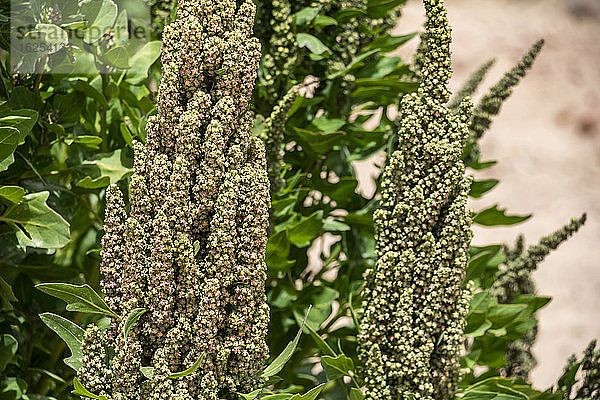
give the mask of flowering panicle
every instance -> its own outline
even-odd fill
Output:
[[[83,347],[84,360],[78,377],[87,389],[112,400],[234,399],[237,393],[255,389],[261,382],[256,378],[268,353],[266,338],[269,312],[265,296],[266,267],[263,258],[266,244],[270,198],[264,144],[250,133],[253,121],[249,107],[261,51],[259,41],[252,36],[255,8],[252,0],[179,0],[177,19],[163,31],[163,72],[158,94],[157,114],[148,120],[146,145],[135,143],[135,164],[130,189],[131,212],[127,216],[121,192],[115,185],[108,188],[102,268],[104,279],[102,283],[107,303],[123,319],[106,330],[91,326],[86,331]],[[126,341],[122,333],[127,316],[135,307],[148,310],[130,331]],[[190,376],[169,380],[169,374],[187,369],[201,358],[203,363]],[[141,372],[140,367],[151,367],[153,372],[148,379]]]
[[[475,92],[487,74],[489,70],[495,63],[496,59],[492,59],[480,66],[469,78],[457,92],[453,96],[447,107],[451,109],[457,109],[465,98],[472,96]]]
[[[424,0],[427,17],[427,50],[424,54],[421,85],[417,93],[404,96],[402,103],[397,146],[386,165],[381,182],[381,204],[375,215],[377,264],[365,273],[366,286],[363,292],[363,311],[359,336],[359,357],[364,363],[361,375],[367,389],[366,396],[371,400],[443,399],[452,397],[459,379],[459,357],[464,338],[463,330],[470,297],[470,289],[463,287],[464,273],[468,257],[468,247],[472,236],[470,214],[466,205],[471,179],[465,176],[465,167],[461,159],[462,150],[469,133],[468,126],[471,104],[465,99],[456,115],[445,106],[450,95],[447,84],[451,76],[451,33],[443,0]]]
[[[588,346],[584,352],[584,356],[579,362],[574,354],[570,357],[564,370],[564,374],[559,382],[558,389],[562,391],[564,400],[598,400],[600,397],[600,347],[597,349],[597,341],[593,340]]]
[[[518,295],[535,295],[536,289],[532,274],[549,253],[579,230],[586,220],[585,214],[579,218],[573,219],[566,225],[552,234],[541,239],[539,244],[530,247],[524,253],[524,240],[522,236],[518,238],[515,248],[506,250],[507,260],[505,268],[499,272],[490,290],[490,294],[495,297],[499,303],[511,303]],[[507,364],[503,372],[506,376],[521,378],[527,380],[532,369],[536,366],[537,362],[531,350],[536,340],[538,331],[536,326],[527,332],[523,338],[510,343],[506,353]]]
[[[285,125],[287,121],[289,112],[298,96],[301,85],[293,86],[288,92],[279,102],[274,108],[269,118],[265,121],[264,126],[259,136],[265,143],[268,168],[268,172],[272,193],[276,193],[282,189],[284,182],[282,176],[281,170],[284,164],[283,160],[284,152],[282,147],[284,142],[285,134]]]
[[[470,126],[473,139],[480,139],[490,126],[492,117],[498,114],[504,101],[512,94],[512,90],[526,74],[533,64],[544,44],[544,40],[538,40],[530,49],[516,66],[504,75],[502,79],[498,82],[490,89],[489,93],[484,96],[474,110]]]
[[[569,223],[550,235],[542,238],[538,244],[529,247],[523,255],[523,239],[519,239],[517,242],[516,250],[509,250],[509,259],[508,257],[506,268],[499,272],[490,290],[490,294],[497,298],[498,302],[506,304],[512,302],[518,295],[535,293],[535,287],[531,275],[550,252],[556,249],[561,244],[568,239],[582,227],[586,220],[585,214],[578,218],[572,219]]]

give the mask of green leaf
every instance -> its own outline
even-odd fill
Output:
[[[16,233],[17,239],[21,247],[28,246],[38,248],[63,248],[70,240],[69,224],[63,218],[45,203],[49,196],[49,192],[39,192],[24,196],[18,204],[8,207],[0,217],[0,221],[4,222],[10,225]]]
[[[300,26],[311,22],[316,18],[319,13],[320,9],[311,7],[306,7],[294,14],[295,22],[296,20],[296,25]]]
[[[147,367],[140,367],[140,371],[145,378],[152,379],[154,376],[154,368],[149,366]]]
[[[336,13],[334,17],[340,23],[345,23],[349,21],[354,18],[362,17],[366,17],[368,14],[363,10],[355,8],[343,8]]]
[[[319,210],[309,216],[304,218],[299,222],[287,228],[290,242],[301,248],[309,245],[319,234],[323,225],[323,211]]]
[[[360,389],[355,388],[351,388],[350,392],[349,397],[350,400],[364,400],[365,396]]]
[[[253,400],[255,399],[262,393],[263,389],[258,389],[246,394],[240,393],[236,393],[245,400]]]
[[[113,312],[97,293],[87,284],[81,285],[77,285],[65,283],[44,283],[34,286],[39,290],[54,297],[58,298],[66,302],[68,311],[75,311],[112,316],[112,317],[119,318],[117,314]]]
[[[285,271],[291,266],[287,259],[290,249],[290,242],[288,236],[288,231],[285,229],[270,236],[267,242],[265,257],[265,261],[269,269],[277,271]]]
[[[160,56],[162,43],[161,41],[152,41],[145,44],[137,53],[132,56],[130,61],[131,67],[127,72],[126,79],[127,82],[133,85],[138,85],[147,78],[149,69]]]
[[[85,177],[76,184],[80,187],[95,189],[101,187],[105,187],[119,181],[132,173],[131,169],[124,166],[121,161],[122,153],[122,149],[119,149],[105,157],[93,161],[87,162],[84,165],[96,166],[100,173],[100,177],[95,178],[89,177]]]
[[[88,26],[84,32],[84,40],[88,43],[94,43],[104,35],[108,30],[112,28],[117,17],[117,5],[111,0],[103,0],[97,13],[95,18],[89,27]]]
[[[375,50],[371,50],[366,52],[359,55],[354,59],[343,69],[327,76],[327,79],[332,80],[348,74],[364,65],[363,61],[367,58],[379,52],[376,48]]]
[[[0,189],[0,198],[11,204],[18,204],[21,200],[25,194],[25,190],[23,188],[16,186],[2,186]]]
[[[297,41],[299,47],[306,47],[312,54],[320,55],[328,51],[330,51],[328,47],[324,44],[316,37],[310,34],[304,33],[298,33],[296,37]]]
[[[375,19],[384,17],[391,11],[396,7],[404,3],[407,0],[369,0],[367,6],[367,12],[370,17]]]
[[[0,128],[0,161],[3,161],[13,153],[19,144],[20,140],[20,133],[18,129],[11,127],[4,126]]]
[[[391,52],[395,50],[402,45],[406,43],[416,36],[417,32],[399,36],[392,36],[389,34],[385,34],[378,37],[367,46],[366,49],[376,49],[381,51],[385,53]]]
[[[14,293],[11,286],[0,276],[0,298],[7,302],[8,303],[12,302],[16,302],[18,301],[14,294]]]
[[[321,357],[321,364],[329,380],[334,380],[345,376],[349,376],[349,372],[354,370],[354,366],[353,361],[348,357],[344,355],[340,355],[336,357],[326,356]]]
[[[204,358],[204,357],[203,353],[192,366],[181,372],[173,373],[168,376],[169,379],[176,379],[185,377],[190,375],[196,371],[200,366]]]
[[[309,315],[312,307],[311,305],[308,310],[303,322],[295,337],[277,357],[272,363],[263,370],[261,377],[268,378],[275,375],[282,370],[285,365],[293,355],[300,339],[304,326]]]
[[[70,393],[77,395],[86,397],[91,399],[98,400],[106,400],[108,399],[104,396],[99,396],[92,393],[85,389],[79,380],[75,377],[73,380],[74,390]]]
[[[327,383],[324,383],[310,390],[304,394],[297,394],[293,395],[291,399],[294,400],[315,400],[321,393],[325,387]]]
[[[83,356],[81,347],[84,336],[84,330],[72,322],[58,315],[50,313],[45,313],[40,315],[40,319],[63,340],[71,351],[71,356],[64,360],[65,364],[76,371],[80,369],[82,365],[82,360]]]
[[[118,69],[126,69],[130,68],[130,57],[128,52],[125,47],[117,46],[110,49],[104,56],[107,62],[112,66]]]
[[[482,195],[491,190],[500,182],[495,179],[489,179],[491,180],[473,181],[472,183],[469,195],[474,198],[480,198]]]
[[[326,117],[322,116],[314,119],[311,123],[320,131],[326,133],[330,133],[335,132],[341,129],[346,123],[346,121],[341,119],[330,119]]]
[[[304,326],[309,332],[309,333],[317,345],[317,346],[323,354],[332,356],[336,357],[337,355],[333,349],[327,343],[310,324],[305,324]]]
[[[313,27],[318,28],[322,28],[324,27],[338,25],[338,21],[335,19],[331,17],[323,15],[318,15],[320,16],[317,16],[312,25]]]
[[[134,308],[129,314],[124,325],[123,330],[123,331],[125,342],[127,342],[127,340],[128,334],[130,330],[135,324],[143,314],[147,312],[147,309],[143,308]]]
[[[18,343],[16,339],[12,335],[6,334],[2,334],[0,337],[0,374],[4,371],[6,367],[16,353],[18,348]]]
[[[508,216],[505,209],[499,209],[497,204],[492,207],[478,213],[472,222],[485,226],[510,225],[517,224],[527,220],[531,217],[531,215],[521,216]]]
[[[72,86],[74,90],[84,93],[87,96],[97,102],[99,106],[105,109],[108,109],[108,104],[106,99],[102,93],[88,83],[88,82],[81,80],[77,80]]]

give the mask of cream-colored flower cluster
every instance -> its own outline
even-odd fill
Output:
[[[470,100],[464,100],[456,114],[445,106],[449,99],[448,81],[451,76],[450,29],[443,0],[424,0],[427,17],[426,28],[427,45],[423,46],[422,83],[417,93],[405,96],[402,101],[397,144],[386,165],[381,182],[381,204],[375,214],[377,263],[365,273],[366,285],[363,294],[363,310],[359,338],[359,356],[365,364],[361,373],[369,400],[447,399],[452,397],[459,379],[459,358],[464,339],[463,330],[471,292],[464,284],[464,273],[468,258],[468,247],[472,236],[470,212],[466,205],[471,179],[466,177],[461,155],[469,133],[468,123],[471,116]]]
[[[83,366],[77,376],[88,390],[113,400],[233,399],[237,393],[253,390],[261,384],[257,377],[268,354],[266,342],[269,314],[265,296],[266,267],[264,261],[270,199],[264,144],[250,133],[254,118],[249,110],[261,49],[253,33],[255,6],[251,0],[179,0],[177,19],[164,29],[162,55],[163,73],[158,95],[157,114],[148,121],[147,144],[135,144],[135,171],[131,179],[128,214],[120,189],[115,186],[108,188],[101,271],[104,276],[102,283],[107,302],[122,319],[106,329],[91,326],[87,329],[83,346]],[[136,307],[147,310],[125,338],[122,332],[127,317]],[[201,364],[195,372],[183,378],[170,379],[169,375],[186,369],[201,359]]]

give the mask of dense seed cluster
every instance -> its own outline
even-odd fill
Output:
[[[525,253],[524,248],[524,238],[520,236],[514,248],[506,250],[507,260],[505,268],[499,272],[490,292],[500,303],[511,303],[518,295],[532,295],[536,293],[535,285],[532,274],[548,254],[573,235],[585,223],[586,215],[572,221],[552,234],[541,239],[539,244],[529,247]],[[531,371],[537,364],[532,348],[537,337],[538,330],[535,326],[521,339],[511,342],[508,347],[506,354],[507,365],[503,372],[506,376],[520,378],[527,380]]]
[[[463,330],[471,292],[463,283],[471,237],[470,214],[466,206],[471,179],[465,176],[465,167],[460,158],[467,137],[471,106],[468,100],[463,102],[457,115],[445,106],[449,98],[448,81],[451,77],[450,52],[451,33],[443,0],[424,0],[427,17],[427,50],[424,54],[421,85],[417,93],[405,96],[401,104],[401,117],[398,143],[385,168],[381,183],[381,204],[375,214],[377,263],[365,273],[366,286],[363,293],[363,312],[359,337],[359,356],[365,364],[361,374],[367,390],[366,395],[369,400],[447,399],[452,397],[460,375],[459,358],[464,338]]]
[[[453,96],[451,100],[448,104],[448,108],[453,109],[457,109],[465,98],[472,96],[476,91],[479,86],[487,74],[489,70],[495,63],[495,59],[492,59],[482,65],[471,75],[463,85]]]
[[[270,198],[264,146],[251,132],[253,121],[249,106],[260,56],[260,43],[252,37],[255,9],[252,0],[180,0],[177,19],[163,31],[162,78],[158,94],[157,115],[148,120],[146,145],[135,144],[135,164],[130,186],[131,212],[126,214],[122,194],[115,185],[108,188],[102,265],[103,287],[107,302],[123,319],[105,330],[89,326],[83,348],[85,362],[78,376],[88,390],[113,400],[146,400],[231,399],[258,386],[257,376],[268,353],[266,342],[269,312],[265,296],[266,267],[264,262]],[[135,307],[148,309],[125,339],[122,332],[125,318]],[[187,369],[202,357],[199,370],[187,377],[169,380],[167,375]],[[147,379],[140,372],[140,367],[153,367],[154,377]]]
[[[269,118],[265,121],[264,126],[259,136],[265,143],[268,168],[268,172],[272,193],[276,193],[282,189],[284,182],[281,170],[284,164],[283,160],[284,154],[283,146],[285,134],[285,125],[287,121],[289,112],[298,96],[300,87],[299,85],[293,87],[274,108]]]

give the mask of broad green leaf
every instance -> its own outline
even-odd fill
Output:
[[[289,360],[292,356],[297,346],[301,336],[304,326],[309,315],[312,307],[311,305],[308,310],[303,322],[295,337],[277,357],[271,364],[264,369],[261,375],[264,378],[268,378],[275,375],[282,370],[285,365]]]
[[[320,55],[330,50],[326,45],[322,43],[320,39],[310,34],[304,33],[298,33],[296,38],[299,47],[304,47],[308,49],[312,54]]]
[[[40,319],[62,339],[67,345],[71,352],[71,356],[64,360],[65,364],[76,371],[80,369],[82,365],[82,360],[83,356],[81,347],[84,336],[84,330],[72,322],[58,315],[50,313],[45,313],[40,315]]]
[[[33,43],[38,45],[39,50],[39,55],[46,54],[53,54],[63,49],[69,42],[68,33],[57,25],[51,24],[37,24],[34,29],[26,34],[26,38],[30,39]]]
[[[364,400],[365,396],[360,389],[355,388],[351,388],[349,398],[351,400]]]
[[[356,314],[352,302],[353,304],[353,295],[352,291],[349,295],[349,307],[351,314],[352,319],[355,325],[357,332],[361,333],[361,329],[359,321]]]
[[[0,222],[4,222],[10,225],[16,233],[17,239],[22,247],[28,246],[38,248],[61,248],[69,242],[70,238],[69,225],[63,218],[46,204],[50,192],[39,192],[24,196],[18,204],[8,207],[0,218]]]
[[[7,302],[8,303],[8,308],[11,309],[10,306],[10,302],[16,302],[18,301],[13,292],[11,285],[9,285],[0,275],[0,298]]]
[[[345,23],[349,21],[354,18],[365,17],[367,16],[367,13],[363,10],[355,8],[343,8],[337,12],[334,17],[340,23]]]
[[[76,186],[86,189],[97,189],[106,187],[110,185],[110,178],[106,176],[102,176],[94,179],[88,176],[77,182]]]
[[[336,357],[326,356],[321,357],[321,364],[325,372],[328,379],[333,380],[346,376],[348,376],[350,371],[353,371],[354,367],[353,360],[343,354]]]
[[[169,379],[176,379],[185,377],[190,375],[196,371],[200,366],[204,358],[202,354],[194,364],[185,370],[181,372],[173,373],[168,376]]]
[[[149,366],[147,367],[140,367],[140,371],[145,378],[152,379],[154,376],[154,368]]]
[[[130,330],[135,324],[143,314],[147,312],[147,309],[143,308],[136,308],[130,312],[127,318],[123,328],[123,332],[125,341],[126,343],[127,341],[128,334]]]
[[[295,130],[303,146],[306,146],[305,150],[307,151],[311,150],[319,155],[329,153],[335,146],[339,145],[340,139],[345,136],[345,132],[338,132],[328,133],[316,132],[296,127]]]
[[[117,17],[117,5],[111,0],[103,0],[95,18],[92,23],[88,26],[84,32],[85,35],[84,40],[88,43],[94,43],[104,35],[108,30],[112,28]]]
[[[306,7],[294,14],[295,21],[298,26],[304,25],[311,22],[316,18],[319,13],[320,10],[318,8],[310,7]]]
[[[86,397],[91,399],[98,400],[106,400],[108,399],[104,396],[99,396],[95,394],[91,393],[91,392],[84,388],[80,381],[75,377],[73,380],[74,390],[70,393],[77,395]]]
[[[76,311],[97,314],[107,315],[112,317],[119,318],[117,314],[113,312],[97,293],[87,284],[81,285],[77,285],[65,283],[45,283],[36,285],[37,289],[45,293],[60,299],[66,302],[68,311]]]
[[[126,69],[130,68],[130,57],[128,52],[125,47],[117,46],[111,49],[103,55],[107,62],[112,66],[118,69]]]
[[[83,93],[90,98],[96,101],[100,107],[105,108],[103,109],[108,109],[108,104],[106,99],[102,93],[92,86],[87,82],[82,80],[77,80],[72,86],[74,89]]]
[[[263,400],[287,400],[292,398],[293,394],[285,393],[280,393],[278,394],[273,394],[261,397],[260,399]]]
[[[24,139],[31,131],[37,122],[39,117],[38,112],[30,109],[23,109],[13,110],[8,108],[0,107],[0,115],[3,115],[0,119],[0,126],[7,126],[15,128],[20,131],[20,143],[22,143]]]
[[[331,133],[340,130],[346,123],[346,121],[339,119],[331,119],[322,116],[314,119],[311,123],[320,131],[326,133]]]
[[[472,183],[469,195],[474,198],[480,198],[482,195],[491,190],[500,182],[495,179],[489,179],[491,180],[473,181]]]
[[[265,261],[269,269],[277,271],[286,270],[290,267],[290,263],[287,259],[290,249],[290,242],[288,236],[288,231],[284,229],[270,236],[267,242],[267,245],[265,253]]]
[[[506,209],[499,209],[497,204],[492,207],[478,213],[474,218],[473,222],[485,226],[512,225],[520,223],[529,219],[532,215],[520,216],[512,216],[506,215]]]
[[[25,190],[18,186],[2,186],[0,189],[0,198],[4,200],[10,204],[18,204],[21,200],[25,194]]]
[[[369,0],[367,6],[367,11],[368,15],[372,18],[383,18],[391,11],[396,7],[406,2],[406,0]]]
[[[117,45],[123,45],[129,38],[128,19],[127,10],[123,9],[119,14],[111,31],[113,35],[114,40]]]
[[[408,34],[399,36],[392,36],[389,34],[385,34],[378,37],[372,42],[367,47],[367,49],[376,49],[381,51],[385,53],[391,52],[395,50],[402,45],[406,43],[416,36],[417,34],[416,32]]]
[[[8,364],[16,353],[18,348],[18,343],[16,339],[12,335],[8,334],[2,334],[0,337],[0,373],[2,373]]]
[[[297,394],[293,395],[291,399],[294,400],[315,400],[321,393],[325,387],[327,383],[324,383],[314,388],[303,394]]]
[[[147,43],[136,53],[130,59],[131,68],[127,71],[126,80],[129,84],[137,85],[144,81],[148,76],[148,71],[154,62],[160,57],[162,42],[160,41],[152,41]]]
[[[319,210],[308,217],[302,218],[301,221],[287,228],[290,242],[299,247],[305,247],[310,245],[311,241],[316,238],[319,234],[323,225],[323,211]]]
[[[331,17],[323,15],[318,15],[320,16],[317,16],[312,24],[313,27],[318,28],[322,28],[327,26],[338,25],[338,21],[335,19]]]
[[[245,400],[253,400],[255,399],[262,393],[263,389],[258,389],[246,394],[240,393],[236,393]]]
[[[360,54],[354,59],[343,69],[327,76],[327,79],[332,80],[343,76],[348,74],[356,69],[360,68],[364,65],[363,61],[369,57],[379,52],[376,48],[375,50],[370,50],[364,53]]]
[[[72,143],[80,144],[89,148],[94,149],[98,149],[100,144],[102,143],[102,138],[97,136],[89,135],[84,135],[71,138],[65,138],[65,143],[69,145],[74,144]]]
[[[3,161],[13,153],[19,144],[20,140],[20,134],[19,130],[13,127],[4,126],[0,128],[0,161]]]
[[[78,182],[76,186],[88,188],[96,189],[94,188],[104,187],[119,181],[132,173],[131,169],[124,166],[121,161],[122,148],[104,157],[93,161],[87,162],[83,165],[93,165],[97,167],[100,173],[100,177],[94,178],[90,177],[86,177]]]

